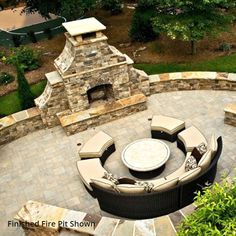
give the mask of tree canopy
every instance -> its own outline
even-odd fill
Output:
[[[50,13],[62,16],[69,20],[72,20],[77,19],[85,14],[85,12],[92,8],[95,5],[97,1],[95,0],[49,0],[51,1],[43,0],[22,0],[21,2],[25,3],[25,7],[24,11],[30,13],[34,12],[38,12],[43,16],[46,18],[50,18]],[[15,5],[19,3],[21,1],[17,0],[8,0],[12,3],[11,4]]]
[[[233,22],[235,18],[231,10],[236,7],[236,1],[234,0],[167,0],[154,0],[157,13],[153,20],[153,25],[154,31],[159,32],[165,32],[170,38],[174,39],[178,39],[186,41],[190,41],[192,45],[192,53],[194,54],[196,51],[196,42],[202,39],[207,35],[216,35],[220,32],[227,31]]]

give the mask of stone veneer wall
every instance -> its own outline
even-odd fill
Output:
[[[100,32],[96,32],[97,37],[76,41],[77,37],[71,36],[66,32],[66,43],[64,49],[58,58],[54,62],[55,67],[60,75],[63,82],[66,95],[68,100],[69,108],[72,112],[79,112],[88,109],[90,105],[88,100],[87,91],[90,89],[101,85],[108,84],[112,85],[115,100],[117,100],[129,97],[137,91],[138,93],[144,91],[144,94],[149,93],[149,78],[142,73],[142,80],[138,71],[132,70],[133,61],[126,55],[121,53],[115,47],[111,46],[107,43],[107,37]],[[137,82],[142,84],[137,84],[134,91],[130,86]],[[142,82],[146,79],[146,83]],[[143,88],[138,91],[138,88]]]
[[[187,90],[231,90],[236,91],[236,74],[230,73],[205,72],[204,72],[182,72],[178,73],[170,73],[157,75],[153,75],[149,76],[150,84],[150,90],[151,94],[166,92],[174,91]]]
[[[45,75],[48,82],[44,91],[35,101],[36,106],[41,110],[41,115],[43,122],[45,126],[50,128],[59,125],[60,123],[56,115],[58,113],[67,110],[69,107],[68,102],[64,88],[64,84],[61,77],[60,76],[56,70]]]
[[[15,219],[21,223],[26,235],[31,236],[49,236],[72,235],[79,235],[90,236],[94,235],[99,236],[136,236],[159,235],[160,231],[162,235],[171,236],[176,235],[174,227],[170,216],[164,216],[152,219],[138,220],[130,220],[118,219],[107,217],[103,217],[99,215],[94,215],[78,211],[70,210],[34,201],[28,201],[16,215]],[[70,223],[76,221],[80,225],[75,226]],[[37,222],[38,223],[37,227],[32,226]],[[49,223],[53,223],[55,225],[49,225]],[[176,222],[180,222],[179,218]],[[48,223],[46,225],[43,221]],[[192,210],[188,214],[194,211]]]
[[[48,82],[47,87],[44,92],[36,101],[41,109],[41,115],[39,109],[34,108],[11,115],[0,119],[0,145],[16,139],[36,130],[46,127],[54,127],[60,123],[56,113],[67,110],[68,109],[68,105],[66,101],[65,94],[63,94],[62,82],[59,77],[52,74],[47,76],[51,82]],[[232,73],[202,72],[184,72],[180,73],[172,73],[152,75],[149,76],[150,88],[150,94],[165,92],[184,90],[198,90],[202,89],[225,90],[229,90],[236,91],[236,74]],[[131,81],[136,79],[144,83],[140,85],[140,89],[144,89],[148,95],[149,91],[145,86],[147,82],[144,72],[132,68],[129,73],[131,73]],[[235,113],[231,112],[225,111],[225,123],[236,126]],[[137,83],[133,85],[134,91],[138,90]],[[133,75],[138,72],[140,76]],[[50,72],[54,74],[58,72]],[[50,101],[48,102],[49,97],[50,97]],[[53,85],[55,89],[52,89]]]
[[[224,122],[227,124],[234,126],[236,126],[236,103],[234,104],[229,104],[225,107],[224,111],[225,113],[225,117]]]
[[[16,139],[24,136],[31,132],[45,128],[41,117],[40,110],[37,108],[32,108],[30,109],[18,112],[0,119],[0,145],[10,142]]]
[[[75,133],[83,131],[89,128],[98,126],[105,123],[115,120],[119,118],[127,116],[147,109],[146,97],[142,94],[137,94],[130,97],[121,99],[117,101],[110,104],[101,105],[94,108],[88,109],[88,110],[70,114],[70,112],[66,111],[58,114],[59,120],[67,135],[71,135]]]

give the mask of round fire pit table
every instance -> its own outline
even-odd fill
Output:
[[[169,147],[163,142],[156,139],[146,138],[144,139],[137,140],[133,142],[126,146],[122,153],[122,160],[125,165],[129,168],[130,173],[134,176],[138,178],[145,179],[152,178],[160,174],[164,170],[165,164],[169,158],[170,154]]]

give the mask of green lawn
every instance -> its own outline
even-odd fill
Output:
[[[190,71],[208,71],[227,72],[236,73],[236,54],[233,54],[229,56],[220,57],[216,59],[212,60],[195,63],[177,64],[135,64],[135,68],[143,70],[148,74],[156,74],[173,72]]]
[[[8,115],[17,112],[21,110],[20,103],[18,97],[18,92],[16,91],[1,97],[0,98],[0,115]],[[40,82],[31,86],[31,90],[35,96],[35,98],[39,96],[43,91],[46,85],[46,80],[44,80]]]

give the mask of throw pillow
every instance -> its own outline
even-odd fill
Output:
[[[177,185],[178,181],[178,176],[177,178],[169,179],[162,181],[159,183],[155,185],[154,184],[153,190],[154,192],[159,191],[157,192],[165,191]]]
[[[102,188],[114,191],[119,192],[119,190],[117,190],[117,186],[112,182],[109,180],[102,178],[99,178],[95,179],[91,179],[91,182]]]
[[[120,193],[132,194],[136,194],[145,193],[144,187],[131,184],[119,184],[117,185],[116,186],[116,191]]]
[[[152,183],[141,181],[137,181],[135,184],[135,185],[142,186],[147,193],[153,192],[152,191],[152,190],[154,186],[154,184]]]
[[[194,178],[200,173],[201,169],[202,168],[198,167],[182,174],[179,178],[179,183],[182,184],[186,182],[188,182]]]
[[[203,153],[202,155],[196,147],[192,150],[191,155],[192,156],[196,159],[197,163],[198,163],[203,155]]]
[[[191,155],[186,161],[185,168],[185,170],[186,172],[194,169],[198,167],[197,162],[197,161],[194,156]]]
[[[109,180],[116,185],[117,184],[119,183],[118,179],[114,177],[114,175],[113,174],[108,172],[104,172],[104,174],[103,178]]]
[[[205,143],[201,143],[196,147],[200,154],[203,155],[205,152],[206,154],[207,148],[207,147]]]

